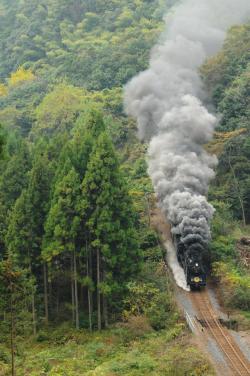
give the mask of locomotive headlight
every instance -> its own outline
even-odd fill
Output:
[[[201,281],[200,277],[196,277],[193,279],[195,283],[197,283]]]

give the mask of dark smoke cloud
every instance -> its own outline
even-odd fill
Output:
[[[203,104],[206,97],[199,74],[199,68],[206,58],[217,52],[222,46],[226,31],[231,25],[241,23],[250,15],[250,0],[185,0],[169,15],[165,18],[166,24],[166,30],[159,44],[152,49],[149,69],[141,73],[125,86],[125,107],[127,114],[131,115],[137,119],[139,137],[150,141],[148,156],[149,172],[162,209],[173,226],[172,232],[181,234],[182,241],[200,252],[210,239],[210,230],[209,223],[215,210],[206,200],[209,183],[214,175],[213,169],[216,163],[216,158],[210,155],[204,150],[203,145],[212,139],[214,129],[217,122],[216,117],[207,110]]]

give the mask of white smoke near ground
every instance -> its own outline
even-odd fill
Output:
[[[213,215],[214,209],[207,201],[206,197],[209,184],[214,175],[214,168],[217,161],[215,157],[208,154],[202,146],[212,139],[217,120],[203,104],[206,98],[199,72],[199,68],[206,59],[217,52],[222,46],[225,36],[226,30],[232,25],[240,23],[250,16],[250,0],[185,0],[178,6],[165,18],[166,24],[166,30],[159,44],[154,47],[151,53],[149,69],[141,73],[129,82],[125,90],[125,109],[127,114],[131,115],[137,119],[139,138],[150,141],[148,153],[148,168],[159,203],[162,210],[172,225],[172,232],[180,236],[187,249],[191,249],[196,252],[202,252],[210,240],[210,227],[209,223]],[[177,281],[181,278],[176,276]]]
[[[187,284],[183,268],[182,268],[178,262],[176,252],[173,243],[170,241],[165,241],[164,245],[167,251],[167,262],[171,269],[176,282],[178,286],[184,290],[189,291],[190,291],[190,289],[187,285]]]

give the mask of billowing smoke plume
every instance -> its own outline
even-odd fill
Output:
[[[231,25],[240,23],[250,15],[250,0],[184,0],[166,19],[166,31],[158,45],[152,50],[149,69],[143,72],[126,85],[125,96],[125,106],[126,112],[136,118],[138,123],[139,137],[150,141],[148,154],[149,172],[162,209],[171,223],[173,232],[181,235],[181,240],[186,245],[201,252],[207,244],[210,238],[210,230],[209,223],[214,211],[213,207],[207,202],[206,197],[209,183],[214,175],[213,169],[216,163],[216,158],[210,155],[204,150],[203,145],[211,140],[216,123],[216,118],[204,107],[205,94],[199,74],[199,68],[206,58],[216,53],[222,46],[226,31]]]

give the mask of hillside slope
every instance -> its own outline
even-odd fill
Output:
[[[192,343],[181,316],[175,306],[171,281],[165,274],[162,262],[162,252],[156,233],[150,226],[149,207],[155,205],[152,188],[147,172],[145,157],[147,146],[137,141],[135,121],[124,117],[122,103],[123,85],[137,73],[147,67],[151,48],[163,29],[162,15],[178,1],[172,0],[90,0],[41,0],[0,0],[0,108],[1,138],[4,142],[0,171],[0,317],[0,375],[9,375],[11,366],[10,335],[13,334],[12,352],[16,357],[17,375],[99,375],[171,375],[182,376],[184,371],[195,376],[214,374],[210,366]],[[223,282],[222,296],[227,307],[239,309],[245,316],[248,326],[249,292],[249,270],[244,266],[235,246],[240,237],[249,232],[250,211],[249,148],[249,25],[232,28],[222,51],[200,69],[217,109],[223,116],[216,140],[210,147],[219,157],[217,175],[210,192],[210,198],[218,210],[213,223],[213,241],[211,245],[211,255],[215,277]],[[89,333],[101,327],[106,327],[105,331]],[[9,276],[15,291],[9,289]],[[246,225],[238,225],[245,219]],[[13,316],[13,296],[15,307]]]

